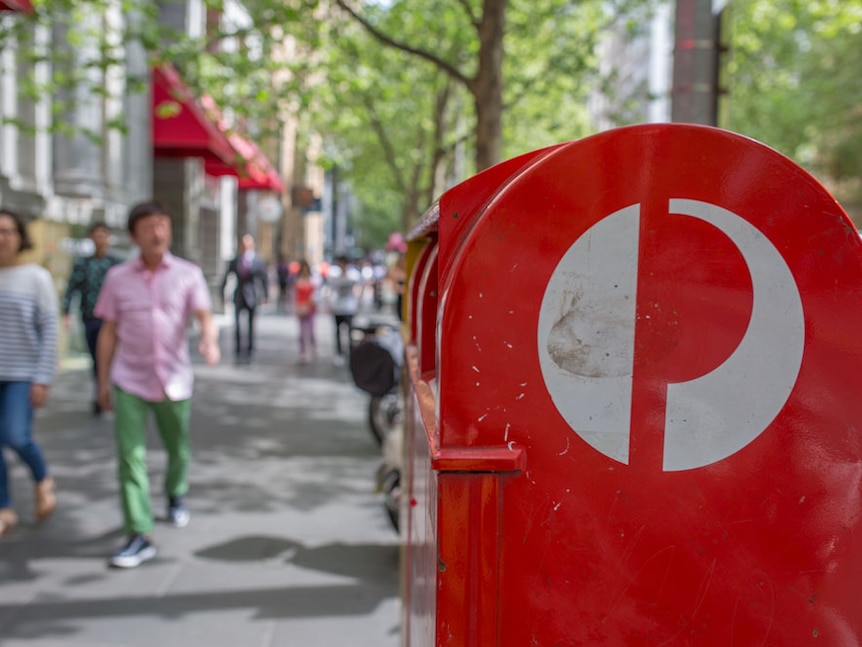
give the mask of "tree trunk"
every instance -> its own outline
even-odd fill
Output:
[[[502,148],[503,77],[502,72],[505,13],[508,0],[484,0],[483,15],[479,30],[480,45],[478,71],[471,88],[474,99],[477,120],[476,129],[476,148],[475,157],[476,171],[479,172],[501,161]]]

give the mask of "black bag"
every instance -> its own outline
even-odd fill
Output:
[[[399,332],[393,331],[384,336],[363,341],[351,349],[349,366],[354,382],[357,387],[373,396],[382,396],[393,390],[398,384],[401,370],[403,346]]]

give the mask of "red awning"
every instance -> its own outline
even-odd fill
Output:
[[[240,176],[238,186],[239,190],[259,190],[272,191],[278,193],[284,193],[284,185],[278,173],[265,156],[258,149],[258,154],[256,158],[250,162],[249,166],[253,167],[254,171],[246,177]]]
[[[233,149],[234,153],[230,161],[226,163],[210,159],[205,161],[205,172],[212,176],[234,175],[238,177],[238,189],[243,190],[263,190],[281,193],[285,190],[283,183],[277,172],[256,144],[236,131],[228,132],[227,138]],[[214,100],[209,95],[201,98],[201,103],[207,113],[216,121],[223,132],[227,132],[227,127]]]
[[[264,190],[280,193],[284,192],[284,185],[279,175],[266,158],[259,150],[256,145],[236,133],[229,135],[229,140],[237,152],[236,160],[234,165],[228,165],[207,159],[205,163],[205,172],[210,175],[215,176],[233,175],[238,177],[238,189],[243,190]]]
[[[274,168],[270,167],[266,170],[265,175],[262,179],[245,178],[240,178],[238,185],[240,190],[262,190],[280,193],[284,193],[284,185],[282,179]]]
[[[216,122],[211,119],[197,102],[174,68],[168,64],[164,64],[152,70],[152,135],[154,155],[158,157],[199,157],[217,162],[232,163],[235,155],[234,150],[224,133]]]
[[[34,12],[34,8],[30,0],[0,0],[0,11],[14,11],[31,14]]]

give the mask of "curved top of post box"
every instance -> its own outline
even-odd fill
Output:
[[[504,645],[687,643],[708,646],[798,643],[807,636],[829,645],[862,644],[857,585],[862,577],[862,433],[862,242],[851,220],[818,181],[788,158],[753,140],[719,129],[684,124],[654,124],[613,130],[552,149],[486,183],[469,181],[441,196],[437,227],[440,267],[436,392],[439,445],[433,464],[447,490],[433,502],[440,529],[438,591],[454,590],[452,608],[465,599],[454,557],[476,555],[467,572],[482,576],[491,569],[503,573],[491,620]],[[518,453],[524,470],[488,480],[503,447]],[[489,540],[474,552],[473,545],[473,531]]]
[[[439,236],[439,271],[441,277],[447,271],[454,253],[461,239],[469,229],[484,205],[494,197],[500,188],[504,186],[532,163],[545,154],[567,144],[557,144],[520,155],[500,163],[474,176],[445,192],[425,213],[417,226],[409,233],[408,240],[429,236]]]
[[[426,237],[432,232],[436,232],[439,220],[439,198],[425,212],[415,227],[408,232],[407,240],[413,240]]]

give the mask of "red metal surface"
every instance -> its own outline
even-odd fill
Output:
[[[208,116],[185,85],[176,70],[168,63],[152,69],[152,104],[153,108],[152,123],[152,134],[154,155],[164,157],[200,157],[217,163],[230,165],[234,163],[236,154],[227,137],[215,121]]]
[[[453,259],[454,255],[475,222],[475,215],[484,204],[493,198],[498,190],[509,182],[519,173],[529,166],[532,162],[560,146],[557,145],[527,153],[501,163],[490,168],[447,191],[440,200],[440,212],[434,225],[436,230],[445,229],[447,235],[439,240],[441,256],[445,263],[440,273],[448,272],[448,263]],[[440,221],[445,218],[445,223]]]
[[[437,475],[431,468],[431,447],[436,445],[436,418],[434,394],[429,384],[420,379],[418,350],[414,344],[406,348],[408,384],[405,455],[411,458],[406,462],[403,476],[404,488],[400,518],[405,520],[403,534],[405,542],[404,560],[406,575],[403,591],[403,612],[402,635],[405,645],[434,645],[437,591],[437,502],[438,498]]]
[[[422,450],[413,427],[414,471],[453,466],[443,456],[460,456],[465,471],[440,471],[413,514],[427,520],[424,543],[438,545],[435,637],[411,631],[408,645],[700,645],[862,645],[862,535],[860,506],[862,391],[862,243],[852,223],[825,190],[805,171],[769,148],[727,132],[698,126],[654,125],[620,129],[549,150],[471,192],[451,191],[440,200],[438,349],[434,394],[436,441]],[[524,471],[487,472],[503,448],[523,453]],[[411,578],[429,578],[427,555],[421,567],[412,563]]]
[[[418,347],[409,346],[406,353],[409,377],[407,455],[412,457],[407,466],[405,496],[407,502],[401,518],[406,519],[406,561],[408,573],[404,596],[404,640],[407,645],[432,645],[435,636],[449,636],[449,642],[437,643],[472,647],[496,644],[497,630],[500,517],[503,480],[524,467],[524,452],[508,447],[472,448],[445,450],[439,448],[434,387],[421,377]]]
[[[416,337],[419,350],[419,370],[424,379],[429,379],[426,375],[435,373],[437,355],[436,328],[438,308],[438,248],[435,243],[428,246],[422,273],[418,278],[416,305]]]
[[[465,647],[482,647],[499,644],[498,618],[501,571],[499,544],[502,528],[501,509],[503,496],[501,480],[496,474],[459,472],[439,474],[438,525],[438,589],[436,633],[438,645]]]
[[[499,446],[501,447],[476,447],[439,449],[433,453],[431,467],[438,472],[480,472],[487,473],[521,471],[525,466],[525,453],[518,447]]]
[[[430,644],[428,640],[433,640],[436,615],[436,570],[437,548],[436,542],[438,483],[436,472],[432,468],[433,458],[438,451],[438,430],[436,422],[436,401],[434,391],[435,336],[437,303],[437,242],[432,239],[422,248],[413,264],[408,281],[411,343],[406,352],[408,381],[407,396],[408,403],[406,456],[411,457],[406,468],[404,498],[407,502],[407,508],[401,511],[406,520],[406,560],[408,570],[405,590],[403,634],[406,640],[419,644]],[[408,257],[417,255],[416,249],[408,249]]]

